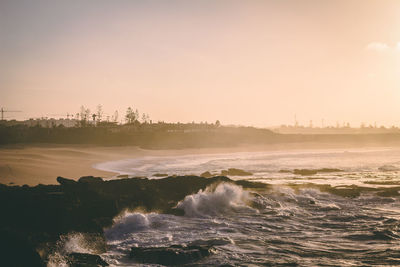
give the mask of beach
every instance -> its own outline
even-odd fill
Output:
[[[105,177],[105,178],[114,176],[116,174],[110,172],[98,170],[92,167],[92,165],[99,162],[137,156],[145,153],[139,149],[134,147],[118,147],[120,148],[72,145],[66,146],[48,145],[41,145],[37,146],[12,146],[0,148],[0,183],[7,184],[13,183],[18,185],[57,184],[56,178],[59,176],[67,177],[73,179],[77,179],[82,176],[88,176],[88,175]]]
[[[113,146],[109,147],[103,146],[75,145],[15,145],[0,147],[0,183],[4,184],[27,185],[33,186],[39,184],[57,184],[56,178],[60,176],[76,180],[83,176],[99,176],[105,178],[111,178],[117,175],[117,173],[97,169],[92,166],[98,163],[147,156],[166,156],[181,155],[201,153],[213,153],[245,150],[245,148],[203,149],[196,150],[192,149],[178,150],[146,150],[131,146]]]
[[[23,145],[14,145],[4,146],[0,148],[0,183],[4,184],[27,185],[33,186],[39,184],[57,184],[56,178],[60,176],[76,180],[83,176],[98,176],[107,179],[115,177],[118,173],[107,170],[100,170],[93,166],[105,162],[153,156],[154,157],[165,157],[189,155],[245,152],[268,151],[293,150],[312,149],[329,148],[348,149],[360,146],[340,144],[292,143],[293,144],[275,144],[259,146],[243,146],[220,148],[187,149],[167,150],[147,150],[132,146],[102,146],[80,145],[57,145],[51,144]]]
[[[400,184],[398,178],[400,171],[400,149],[396,147],[375,147],[325,146],[310,143],[304,144],[279,145],[209,149],[149,150],[126,146],[115,147],[70,145],[11,146],[0,148],[1,184],[49,184],[38,186],[0,186],[0,201],[4,216],[1,226],[7,257],[6,262],[27,261],[30,266],[66,266],[71,262],[89,264],[95,263],[110,264],[114,266],[140,266],[151,263],[165,265],[185,263],[210,266],[231,265],[285,265],[312,266],[319,265],[336,266],[339,258],[342,265],[374,265],[387,261],[396,265],[400,263],[398,249],[392,249],[400,238],[398,229]],[[207,178],[199,175],[207,171],[213,174]],[[235,174],[227,172],[222,177],[223,170],[236,170]],[[24,243],[30,251],[20,252]],[[91,177],[79,178],[88,175],[99,176],[104,178]],[[170,259],[161,255],[171,255],[177,255]],[[8,246],[18,240],[14,247]],[[140,176],[148,179],[132,178]],[[32,264],[35,259],[39,264]]]

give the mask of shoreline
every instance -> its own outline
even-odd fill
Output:
[[[32,186],[39,184],[57,184],[56,177],[61,176],[76,180],[83,176],[98,176],[107,179],[114,177],[120,173],[96,169],[95,165],[110,161],[116,161],[126,159],[132,159],[147,156],[152,156],[159,157],[164,156],[168,157],[199,154],[211,154],[266,151],[328,149],[377,148],[390,148],[381,144],[361,146],[356,146],[352,144],[291,143],[290,144],[275,144],[259,146],[243,146],[219,148],[211,148],[164,150],[148,150],[137,147],[129,146],[104,146],[82,145],[59,145],[47,144],[25,145],[10,145],[0,147],[0,183],[5,184],[23,185],[26,184]]]

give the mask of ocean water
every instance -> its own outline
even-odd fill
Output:
[[[121,174],[152,177],[156,173],[165,173],[171,175],[194,174],[198,175],[206,171],[217,173],[226,168],[239,168],[254,174],[243,177],[229,177],[235,180],[244,179],[266,183],[270,185],[266,190],[250,190],[231,183],[224,183],[187,196],[178,203],[177,208],[184,210],[184,216],[134,211],[128,212],[116,218],[112,227],[104,230],[109,250],[101,256],[114,266],[141,266],[127,257],[132,247],[167,247],[173,245],[186,245],[201,244],[212,245],[215,249],[212,255],[191,263],[186,266],[217,266],[221,265],[244,266],[383,266],[400,265],[400,199],[398,195],[400,187],[400,150],[393,148],[370,148],[370,149],[279,151],[204,155],[191,155],[175,157],[148,157],[98,164],[96,168],[115,171]],[[303,176],[280,172],[280,170],[336,168],[344,171]]]

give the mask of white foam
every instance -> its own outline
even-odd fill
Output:
[[[134,232],[142,230],[148,228],[150,225],[150,221],[149,214],[145,214],[137,212],[129,213],[131,212],[127,212],[120,216],[116,219],[112,227],[106,230],[107,239],[112,240],[120,239],[124,237],[124,235]]]
[[[72,253],[80,253],[97,254],[91,247],[92,244],[89,243],[85,237],[85,235],[81,233],[70,233],[70,234],[63,236],[62,235],[56,245],[56,250],[49,256],[48,267],[68,267],[69,265],[65,255]]]
[[[180,201],[177,205],[177,208],[183,209],[186,216],[214,216],[228,212],[233,210],[242,208],[246,208],[251,209],[245,204],[249,199],[249,194],[239,186],[227,183],[223,183],[214,188],[209,187],[204,190],[205,191],[201,190],[197,193],[192,195],[186,196],[184,200]]]

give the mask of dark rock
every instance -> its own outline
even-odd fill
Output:
[[[167,265],[167,266],[185,264],[191,263],[197,261],[214,253],[215,253],[215,248],[208,246],[188,246],[174,245],[169,247],[153,247],[145,248],[135,247],[131,248],[130,257],[136,261],[142,263],[156,264]]]
[[[313,169],[294,169],[293,173],[295,174],[302,175],[314,175],[318,173],[318,171]]]
[[[35,250],[33,246],[30,241],[28,241],[26,237],[22,236],[20,233],[9,230],[2,229],[4,230],[0,230],[0,266],[25,266],[40,267],[44,267],[45,265],[39,255]]]
[[[170,214],[183,215],[183,211],[175,208],[178,202],[188,195],[193,194],[211,185],[226,182],[239,184],[246,187],[254,184],[249,182],[233,181],[227,177],[219,176],[208,178],[196,176],[179,176],[159,179],[135,178],[110,180],[104,181],[95,177],[82,177],[79,182],[61,177],[56,178],[60,185],[16,186],[0,184],[0,209],[1,213],[0,230],[11,231],[29,240],[28,245],[33,256],[25,256],[29,259],[36,257],[35,250],[40,247],[41,255],[46,255],[54,244],[59,240],[60,236],[71,232],[86,233],[103,233],[103,229],[112,225],[114,218],[124,210],[140,207],[145,211],[157,211]],[[33,259],[31,264],[25,266],[35,266]],[[4,237],[0,235],[0,242]],[[48,245],[42,247],[42,243]],[[19,251],[18,247],[15,251]],[[10,253],[6,255],[14,255]]]
[[[210,178],[214,176],[208,171],[204,172],[199,176],[206,178]]]
[[[319,173],[323,173],[336,172],[342,172],[345,170],[334,168],[323,168],[321,169],[317,169],[318,174]]]
[[[91,267],[104,266],[108,266],[109,264],[103,260],[100,256],[92,254],[82,253],[70,253],[67,258],[68,258],[68,262],[71,267]]]
[[[77,182],[75,180],[64,178],[59,176],[58,178],[57,176],[57,181],[60,185],[64,186],[68,186],[75,185]]]
[[[314,175],[318,173],[324,173],[337,172],[341,172],[344,170],[333,168],[323,168],[319,169],[296,169],[292,172],[295,174],[302,175]]]
[[[249,172],[239,169],[234,168],[230,168],[227,170],[222,170],[221,172],[221,176],[230,176],[228,175],[235,176],[251,176],[252,174],[253,173]]]
[[[161,173],[157,173],[152,175],[155,177],[166,177],[169,175],[167,174]]]
[[[100,177],[86,176],[81,177],[78,181],[78,182],[83,183],[96,183],[103,182],[103,179]]]
[[[385,197],[396,197],[400,195],[399,192],[399,188],[388,188],[386,189],[385,189],[377,193],[378,196]]]

